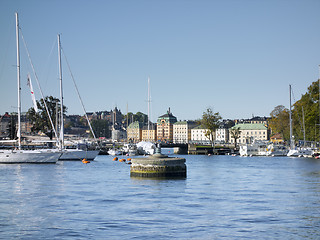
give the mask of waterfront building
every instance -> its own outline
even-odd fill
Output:
[[[128,126],[127,133],[127,141],[129,142],[136,143],[141,141],[142,139],[142,130],[143,124],[137,121],[136,121],[132,123]]]
[[[241,131],[239,140],[238,138],[236,143],[243,144],[249,144],[253,142],[255,140],[268,140],[269,138],[269,133],[268,129],[264,124],[258,123],[257,124],[251,123],[240,123],[242,124],[237,124],[233,127],[230,129],[234,129],[239,128],[240,132]],[[234,139],[230,133],[229,134],[230,143],[234,143]]]
[[[270,141],[274,143],[279,143],[277,144],[282,143],[284,142],[284,140],[281,134],[279,133],[276,134],[270,137]]]
[[[229,130],[223,126],[220,126],[217,130],[216,128],[215,135],[215,141],[219,143],[227,143],[229,140]]]
[[[206,134],[209,130],[201,125],[196,127],[192,129],[191,130],[191,143],[198,144],[211,144],[212,140],[212,136],[207,137]]]
[[[173,143],[189,143],[191,139],[191,129],[192,129],[200,124],[198,124],[194,121],[180,121],[173,124]]]
[[[157,138],[157,125],[153,123],[150,123],[149,130],[148,129],[148,125],[143,126],[142,131],[142,141],[151,142],[156,142]]]
[[[170,112],[170,107],[166,114],[159,117],[158,116],[157,125],[157,140],[161,142],[173,142],[173,124],[177,122],[177,118]]]

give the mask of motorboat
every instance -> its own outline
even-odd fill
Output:
[[[287,147],[281,144],[275,144],[271,143],[273,144],[269,144],[267,148],[267,154],[265,155],[270,156],[287,156],[288,152],[289,151]]]
[[[239,152],[240,156],[266,156],[267,154],[267,145],[265,141],[257,140],[254,141],[254,142],[250,144],[246,144],[240,145],[240,147]]]
[[[314,151],[310,148],[298,148],[294,149],[290,149],[287,155],[289,157],[312,157],[314,153]]]
[[[155,151],[156,147],[154,143],[150,142],[142,141],[138,143],[137,144],[137,149],[139,154],[144,155],[151,155],[155,153]]]
[[[108,154],[113,156],[122,155],[122,151],[114,148],[113,148],[109,150],[108,149]]]

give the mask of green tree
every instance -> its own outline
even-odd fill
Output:
[[[208,109],[204,112],[203,113],[201,121],[201,125],[208,129],[205,135],[213,142],[215,138],[215,132],[216,130],[219,126],[221,122],[222,117],[220,116],[219,112],[214,113],[212,109],[213,108],[206,108]]]
[[[231,128],[230,131],[231,137],[234,138],[235,144],[235,148],[237,148],[237,139],[241,138],[240,137],[241,132],[240,127],[236,127],[238,128]]]
[[[137,121],[144,124],[147,124],[148,120],[148,116],[145,114],[141,112],[137,112],[136,114],[131,113],[133,112],[128,112],[128,114],[124,115],[123,116],[123,121],[122,121],[126,126],[127,122],[127,118],[128,120],[128,125],[130,125],[130,123]]]
[[[27,117],[30,121],[32,125],[31,131],[36,132],[40,131],[46,134],[51,140],[53,136],[53,131],[45,106],[44,101],[42,98],[39,102],[37,99],[37,102],[38,112],[36,113],[33,107],[29,109],[27,113]],[[53,124],[56,118],[56,112],[60,113],[60,100],[51,96],[50,96],[45,97],[45,101],[48,108],[48,111],[50,115],[53,122]],[[63,105],[63,111],[65,116],[67,109],[67,108]]]
[[[315,140],[319,141],[319,86],[319,82],[315,80],[308,88],[308,92],[301,96],[301,99],[295,102],[292,113],[293,121],[293,134],[295,137],[295,139],[303,139],[303,128],[304,130],[303,121],[303,117],[304,119],[306,135],[306,140],[310,141]]]
[[[269,122],[269,127],[271,128],[272,134],[275,134],[280,133],[284,139],[284,140],[288,141],[290,136],[289,121],[289,110],[282,105],[279,105],[274,108],[274,109],[270,114],[271,118]]]
[[[93,120],[91,121],[91,125],[96,137],[98,138],[100,137],[104,137],[109,138],[111,136],[109,128],[109,122],[106,120],[99,119],[97,120]],[[91,135],[92,137],[92,132]]]

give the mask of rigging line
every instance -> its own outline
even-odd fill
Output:
[[[48,59],[47,60],[45,70],[46,68],[46,74],[47,72],[45,79],[45,87],[47,86],[49,73],[50,69],[49,71],[49,66],[51,66],[51,64],[49,64],[52,54],[54,50],[55,48],[56,50],[56,44],[57,42],[56,38],[53,42],[51,50],[48,56]]]
[[[64,52],[63,48],[61,48],[63,55],[67,64],[68,68],[69,71],[75,87],[77,93],[82,106],[84,112],[89,126],[93,136],[95,140],[99,147],[100,147],[95,135],[95,134],[93,130],[90,122],[87,115],[86,110],[85,108],[81,97],[77,86],[73,75],[68,61],[65,53]]]
[[[57,134],[54,126],[50,115],[49,112],[45,99],[43,95],[43,93],[39,82],[38,79],[37,75],[35,71],[34,66],[31,59],[26,43],[23,35],[21,29],[20,30],[20,31],[25,48],[27,53],[30,64],[32,68],[33,72],[34,75],[39,89],[47,112],[50,122],[56,137],[57,144],[59,144]]]

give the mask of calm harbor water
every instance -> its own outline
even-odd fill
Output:
[[[0,165],[0,239],[7,239],[211,239],[320,239],[320,160],[300,158],[235,157],[229,156],[186,156],[188,172],[186,179],[174,180],[151,180],[129,178],[130,165],[112,161],[113,156],[98,156],[95,161],[89,164],[78,162],[60,162],[56,164],[40,165],[31,164],[13,165]]]

